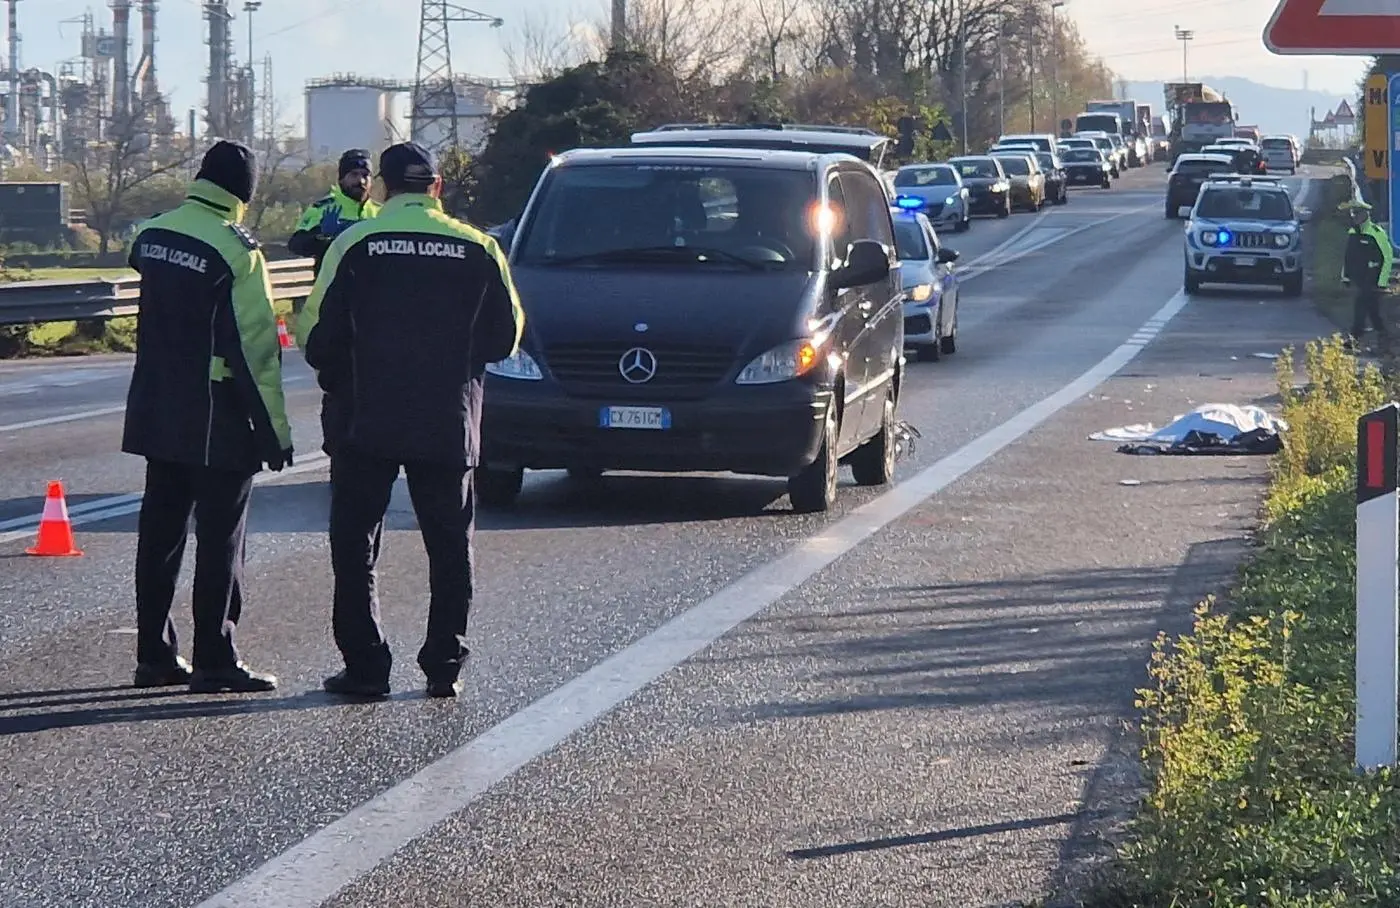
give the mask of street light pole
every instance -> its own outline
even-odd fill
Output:
[[[248,14],[248,66],[251,68],[253,64],[253,13],[259,10],[262,4],[261,0],[245,0],[243,7],[244,11]]]
[[[1060,82],[1059,73],[1060,51],[1059,31],[1057,11],[1065,5],[1066,0],[1051,0],[1053,69],[1052,106],[1052,133],[1059,135],[1059,108]]]
[[[961,88],[962,152],[965,156],[969,151],[968,106],[967,71],[967,29],[966,10],[960,7],[960,74]]]
[[[1182,29],[1178,26],[1174,26],[1175,34],[1176,39],[1182,42],[1182,48],[1183,82],[1189,81],[1187,55],[1189,42],[1194,39],[1194,31]]]
[[[999,98],[999,135],[1006,135],[1005,112],[1005,67],[1004,44],[1004,32],[1005,20],[1004,15],[999,15],[997,21],[998,80]]]

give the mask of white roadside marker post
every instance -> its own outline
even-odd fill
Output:
[[[1397,699],[1400,695],[1400,501],[1396,497],[1400,468],[1397,464],[1397,430],[1400,426],[1400,404],[1392,402],[1361,417],[1358,424],[1356,510],[1356,696],[1355,765],[1363,771],[1397,764]]]

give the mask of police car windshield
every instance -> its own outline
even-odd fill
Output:
[[[520,236],[516,262],[525,265],[589,264],[639,262],[737,267],[747,264],[770,268],[806,270],[814,266],[815,250],[812,210],[817,201],[815,181],[809,172],[755,167],[713,166],[701,161],[680,165],[628,162],[560,167],[550,175]]]
[[[1207,190],[1199,201],[1196,214],[1200,218],[1281,221],[1292,221],[1293,212],[1289,198],[1284,191],[1268,191],[1251,188],[1213,188]]]
[[[895,232],[897,255],[900,260],[926,260],[929,255],[922,228],[913,218],[906,216],[895,216],[893,220]]]
[[[1091,163],[1101,160],[1101,153],[1095,149],[1081,148],[1070,148],[1062,153],[1062,160],[1067,163]]]
[[[939,167],[925,166],[923,167],[908,167],[902,168],[896,173],[893,182],[896,187],[916,187],[934,185],[955,185],[957,181],[955,174],[949,167]]]

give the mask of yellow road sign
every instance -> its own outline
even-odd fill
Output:
[[[1368,179],[1383,180],[1389,177],[1388,149],[1390,144],[1389,105],[1387,94],[1388,76],[1383,74],[1375,74],[1368,77],[1365,88],[1365,175]]]

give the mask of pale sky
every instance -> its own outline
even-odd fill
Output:
[[[1259,38],[1277,0],[1069,0],[1063,14],[1073,15],[1093,51],[1122,77],[1135,80],[1178,79],[1182,72],[1181,45],[1173,35],[1176,26],[1196,32],[1187,53],[1190,77],[1234,75],[1281,87],[1302,88],[1305,72],[1311,88],[1351,98],[1365,59],[1360,57],[1278,57],[1267,52]],[[302,120],[302,87],[308,78],[348,72],[385,78],[412,79],[418,44],[418,0],[265,0],[253,23],[254,58],[274,57],[274,87],[285,119]],[[465,0],[464,5],[507,20],[499,31],[477,23],[453,26],[454,64],[458,71],[503,79],[509,70],[502,44],[516,39],[524,19],[567,27],[570,21],[606,21],[606,0]],[[191,106],[203,106],[203,77],[207,65],[206,26],[201,17],[201,0],[161,0],[158,15],[157,71],[161,87],[171,98],[178,123]],[[51,71],[79,51],[80,23],[67,21],[92,11],[99,26],[110,28],[110,11],[103,0],[20,0],[21,65]],[[236,57],[246,60],[248,23],[240,0],[232,0]],[[133,36],[139,44],[139,18],[133,11]],[[133,66],[140,51],[132,50]]]

